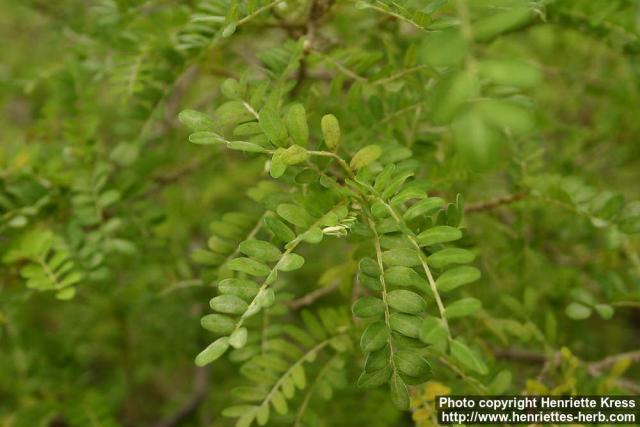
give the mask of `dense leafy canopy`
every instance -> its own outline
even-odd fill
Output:
[[[10,426],[160,425],[433,426],[435,396],[441,394],[554,394],[639,393],[640,299],[640,125],[637,108],[640,103],[640,7],[637,1],[521,0],[190,0],[2,1],[3,64],[0,68],[0,98],[3,102],[0,173],[0,424]]]

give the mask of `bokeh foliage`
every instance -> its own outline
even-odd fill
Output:
[[[640,4],[633,0],[343,0],[105,0],[83,1],[0,0],[0,32],[3,40],[0,85],[0,426],[221,426],[243,424],[346,426],[432,425],[435,394],[640,393],[640,299],[640,121]]]

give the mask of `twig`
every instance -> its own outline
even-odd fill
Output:
[[[339,285],[339,281],[336,281],[329,286],[328,286],[317,289],[301,297],[291,301],[288,304],[289,308],[293,310],[297,310],[301,308],[312,304],[317,300],[330,293],[337,289]]]
[[[513,194],[499,197],[495,199],[484,201],[469,205],[465,208],[465,212],[469,213],[476,212],[491,210],[504,205],[509,204],[516,202],[525,198],[527,194],[523,192]]]
[[[543,364],[543,367],[537,377],[537,381],[542,381],[550,371],[560,364],[562,357],[560,351],[554,352],[550,357],[544,354],[526,350],[506,348],[508,349],[492,349],[494,356],[501,358],[512,359],[534,364]],[[640,362],[640,350],[612,355],[598,361],[588,362],[584,363],[588,374],[593,377],[601,375],[603,371],[614,365],[619,361],[627,358],[634,362]],[[640,389],[640,384],[625,378],[619,378],[615,380],[615,384],[619,387],[634,393],[638,393]]]
[[[130,200],[133,201],[146,198],[160,191],[164,188],[195,172],[204,164],[211,160],[212,156],[200,158],[193,161],[184,167],[169,175],[165,176],[158,176],[153,179],[154,183],[153,186],[146,191],[135,196]]]
[[[640,362],[640,350],[638,350],[619,354],[607,357],[599,361],[590,363],[586,366],[592,375],[597,375],[603,370],[608,368],[612,366],[622,359],[629,359],[633,362]]]
[[[180,407],[178,411],[154,424],[154,427],[171,427],[179,425],[182,421],[197,409],[203,401],[206,395],[209,379],[209,366],[199,367],[194,371],[193,390],[189,399]]]
[[[499,358],[519,360],[535,364],[543,363],[547,360],[547,356],[544,354],[531,351],[518,349],[508,348],[504,349],[500,348],[496,348],[492,350],[493,355]]]

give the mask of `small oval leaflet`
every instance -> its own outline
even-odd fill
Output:
[[[289,253],[284,255],[280,261],[277,266],[278,270],[283,271],[293,271],[298,269],[303,266],[305,261],[303,257],[297,254]]]
[[[259,125],[269,140],[278,146],[282,146],[287,137],[287,130],[278,112],[268,106],[262,108],[259,114]]]
[[[420,329],[422,324],[422,319],[418,316],[408,314],[398,313],[392,313],[389,318],[389,322],[391,329],[403,335],[407,336],[411,338],[418,338],[420,333]]]
[[[451,264],[463,264],[471,262],[475,259],[475,254],[468,250],[460,248],[446,248],[434,253],[428,257],[428,263],[436,268],[442,268]]]
[[[367,327],[361,337],[360,346],[364,352],[369,352],[377,350],[383,347],[387,342],[389,335],[389,331],[384,323],[385,322],[377,321]]]
[[[364,296],[357,300],[352,309],[353,313],[357,316],[363,318],[372,317],[376,317],[384,314],[384,310],[385,310],[383,301],[377,298],[370,296]]]
[[[467,316],[474,314],[482,308],[482,304],[481,301],[475,298],[470,297],[458,300],[448,305],[445,310],[445,315],[447,319],[449,319]]]
[[[227,263],[227,267],[232,270],[242,272],[250,275],[255,276],[261,277],[266,276],[270,273],[271,269],[267,265],[263,263],[250,258],[243,257],[239,257],[231,260]]]
[[[222,144],[226,141],[219,135],[213,132],[207,131],[198,131],[190,134],[188,138],[191,143],[202,145],[213,145]]]
[[[287,112],[286,121],[286,125],[290,135],[294,142],[299,146],[306,147],[308,143],[309,133],[305,108],[302,104],[297,103],[291,106]]]
[[[484,375],[488,372],[488,368],[476,352],[458,339],[451,340],[451,346],[450,351],[453,358],[468,368],[477,372],[482,375]]]
[[[242,347],[246,344],[248,332],[246,328],[242,327],[234,331],[229,338],[229,345],[237,349]]]
[[[178,117],[181,123],[182,123],[189,128],[194,131],[210,131],[215,129],[215,123],[206,115],[200,112],[193,110],[184,110],[179,113]]]
[[[380,157],[382,153],[382,149],[377,145],[368,145],[359,150],[353,157],[350,163],[350,167],[355,170],[357,170],[369,165],[375,161]]]
[[[221,337],[215,341],[207,347],[200,353],[196,356],[195,363],[198,366],[204,366],[216,360],[225,353],[229,346],[229,339],[226,337]]]
[[[407,386],[398,374],[393,375],[390,383],[391,397],[393,402],[396,407],[402,410],[405,410],[409,408],[409,396]]]
[[[481,277],[481,273],[477,268],[470,266],[462,266],[460,267],[456,267],[445,272],[435,281],[438,289],[444,292],[450,291],[460,286],[476,281]]]
[[[457,240],[462,237],[462,233],[459,229],[455,227],[442,225],[433,227],[424,231],[417,236],[418,243],[422,246],[430,246],[435,244],[448,242]]]
[[[411,291],[402,289],[400,290],[396,290],[389,292],[387,299],[390,307],[400,312],[414,314],[422,312],[426,310],[426,303],[422,297],[416,293]]]
[[[262,153],[267,150],[263,147],[255,143],[244,141],[231,141],[227,143],[227,147],[232,150],[242,151],[256,153]]]
[[[248,305],[245,301],[238,297],[234,295],[222,295],[215,297],[210,300],[210,307],[214,310],[221,313],[232,314],[240,314],[244,313],[248,309]]]
[[[272,262],[276,261],[280,258],[281,254],[280,250],[277,247],[270,243],[262,240],[250,239],[251,240],[246,240],[239,244],[239,248],[240,252],[261,261],[268,261]]]
[[[323,136],[325,143],[330,150],[335,150],[338,146],[340,142],[340,138],[341,134],[339,124],[337,118],[332,114],[328,114],[323,116],[321,120],[321,128]]]
[[[232,332],[235,326],[233,319],[227,316],[219,314],[210,314],[201,318],[201,323],[202,327],[212,332],[219,334],[228,334]]]

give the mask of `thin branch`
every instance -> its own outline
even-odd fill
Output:
[[[544,365],[537,377],[538,381],[542,381],[546,375],[561,363],[562,356],[560,351],[556,351],[549,356],[544,354],[526,350],[509,348],[503,349],[491,349],[495,357],[521,361],[527,363]],[[588,362],[583,363],[589,375],[595,377],[600,375],[607,369],[611,367],[621,360],[628,359],[634,362],[640,362],[640,350],[612,355],[598,361]],[[619,378],[615,380],[615,384],[619,387],[637,394],[640,389],[640,384],[625,378]]]
[[[198,408],[206,396],[209,380],[209,366],[195,368],[194,374],[193,385],[193,390],[190,397],[175,413],[170,415],[154,424],[154,427],[172,427],[178,425]]]
[[[289,308],[293,310],[298,310],[303,307],[313,304],[317,300],[331,293],[337,289],[340,283],[339,281],[335,281],[329,286],[323,287],[315,290],[301,297],[291,301],[288,304]]]
[[[135,196],[130,201],[135,201],[146,198],[160,191],[166,187],[177,182],[183,178],[199,170],[201,166],[211,160],[213,156],[206,156],[208,157],[199,158],[193,161],[182,168],[169,175],[164,175],[153,178],[154,185],[146,191]]]
[[[495,199],[484,201],[469,205],[465,208],[465,212],[468,213],[478,212],[492,210],[504,205],[510,204],[519,201],[523,199],[528,195],[524,192],[517,193],[499,197]]]
[[[640,350],[638,350],[619,354],[607,357],[601,360],[596,362],[592,362],[587,365],[589,372],[593,375],[597,375],[602,371],[614,365],[618,362],[623,359],[628,359],[633,362],[640,362]]]

